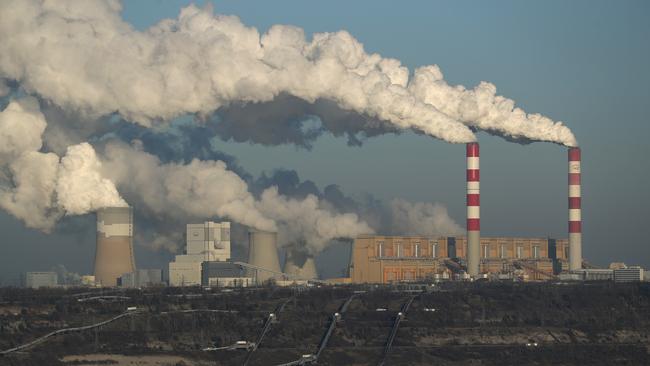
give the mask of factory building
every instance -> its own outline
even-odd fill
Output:
[[[463,272],[462,264],[466,259],[467,237],[441,237],[437,238],[419,237],[374,236],[362,236],[354,240],[351,268],[351,283],[387,283],[399,281],[415,281],[449,277],[453,274]],[[553,274],[568,269],[568,239],[503,237],[481,237],[479,248],[479,273],[508,273],[516,271],[522,272],[526,279],[541,280],[552,278]]]
[[[633,267],[621,268],[613,270],[614,274],[614,282],[638,282],[644,280],[644,271],[641,267],[637,266],[631,266]]]
[[[30,288],[37,289],[43,287],[54,287],[58,286],[58,276],[56,272],[26,272],[24,278],[24,283],[25,287]]]
[[[219,261],[224,262],[229,260],[231,255],[230,234],[230,222],[214,223],[216,222],[205,222],[202,224],[188,224],[186,227],[186,248],[184,254],[175,256],[175,260],[169,264],[169,282],[170,286],[192,286],[201,284],[201,263],[211,261]]]
[[[582,270],[573,271],[571,272],[577,274],[581,277],[578,279],[585,281],[610,281],[614,279],[614,270],[610,269],[580,269]]]
[[[205,287],[246,287],[254,285],[254,278],[250,277],[246,275],[246,270],[240,266],[230,262],[203,262],[201,266],[201,285]]]
[[[133,272],[124,274],[118,279],[118,286],[126,288],[139,288],[153,286],[159,286],[163,285],[162,274],[162,270],[158,269],[140,269]]]

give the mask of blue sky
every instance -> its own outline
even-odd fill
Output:
[[[650,3],[646,1],[420,1],[341,1],[315,2],[293,1],[213,1],[215,12],[236,15],[246,24],[264,31],[273,24],[291,24],[304,28],[307,34],[345,29],[365,45],[366,50],[401,60],[408,68],[437,63],[450,83],[471,87],[483,80],[496,84],[499,94],[513,99],[527,112],[538,112],[566,123],[575,133],[583,150],[583,256],[598,265],[620,260],[650,267],[650,242],[644,226],[649,219],[650,194],[646,186],[650,172],[648,138],[650,128],[647,107],[650,102]],[[412,200],[444,203],[455,220],[464,226],[464,147],[409,133],[370,139],[361,147],[347,147],[345,139],[326,136],[317,141],[311,151],[290,146],[268,148],[249,144],[218,141],[218,149],[236,156],[243,167],[255,174],[277,168],[296,169],[302,178],[312,180],[322,187],[331,183],[339,184],[346,192],[357,195],[369,193],[383,199],[398,197]],[[523,146],[484,134],[479,134],[482,151],[482,235],[566,236],[566,149],[556,145],[541,142]],[[91,272],[94,238],[93,230],[48,236],[22,228],[19,222],[0,212],[0,230],[11,233],[6,238],[21,245],[11,248],[12,263],[2,263],[5,277],[20,264],[25,270],[45,269],[62,262],[75,271]],[[141,30],[166,17],[175,17],[186,1],[136,0],[124,2],[124,18]],[[139,252],[138,263],[144,266],[162,265],[167,257],[160,253]]]

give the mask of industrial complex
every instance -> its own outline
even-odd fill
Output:
[[[467,170],[466,175],[467,193],[466,198],[467,216],[465,236],[442,237],[363,235],[355,238],[350,252],[348,273],[347,277],[325,280],[331,283],[367,283],[386,284],[400,282],[420,282],[487,279],[533,281],[558,280],[600,280],[639,281],[644,279],[645,272],[641,268],[615,264],[606,269],[595,268],[582,259],[581,172],[581,150],[574,147],[568,149],[568,238],[524,237],[480,237],[480,152],[478,143],[468,143],[466,147]],[[313,255],[300,248],[286,247],[283,268],[278,253],[278,235],[274,232],[252,230],[248,233],[249,251],[248,262],[233,261],[231,255],[230,222],[207,222],[186,225],[184,250],[167,267],[168,281],[163,281],[163,270],[136,269],[133,251],[133,210],[129,207],[110,207],[97,211],[97,238],[94,276],[83,276],[84,285],[135,287],[169,284],[169,286],[242,287],[265,284],[271,281],[279,285],[305,284],[311,281],[323,282],[318,275]],[[32,272],[27,274],[25,283],[31,287],[46,286],[56,281],[50,272]]]

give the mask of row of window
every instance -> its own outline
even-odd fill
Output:
[[[507,251],[507,245],[500,245],[499,258],[508,258]],[[525,257],[523,254],[524,250],[524,246],[516,246],[516,258],[520,259]],[[540,246],[532,246],[532,258],[540,258]],[[483,258],[490,258],[489,251],[489,245],[483,245]]]
[[[380,257],[437,257],[438,251],[438,242],[430,243],[427,245],[422,245],[419,243],[403,246],[399,243],[392,245],[386,245],[382,242],[379,242],[377,246],[376,255]]]
[[[381,257],[429,257],[436,258],[438,255],[438,243],[435,242],[423,245],[417,243],[404,246],[400,243],[391,244],[387,245],[383,242],[379,242],[376,247],[376,256]],[[520,245],[516,245],[515,257],[518,259],[531,258],[537,259],[541,257],[541,252],[539,244],[532,246],[532,252],[529,258],[524,255],[524,246]],[[499,258],[509,258],[507,251],[508,245],[500,245],[499,250]],[[482,258],[490,258],[489,250],[490,246],[488,245],[482,245]],[[568,247],[564,248],[565,253],[564,257],[568,259]]]

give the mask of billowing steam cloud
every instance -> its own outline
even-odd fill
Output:
[[[92,147],[86,143],[70,146],[65,156],[61,160],[56,154],[39,152],[42,144],[41,136],[46,127],[46,123],[35,98],[27,97],[10,102],[0,114],[0,167],[8,165],[8,169],[0,182],[0,206],[15,216],[25,221],[27,226],[47,231],[51,230],[59,218],[66,213],[77,215],[87,213],[102,207],[111,206],[123,206],[127,204],[120,196],[112,182],[101,177],[99,171],[101,166]]]
[[[528,114],[516,106],[513,100],[496,95],[496,86],[487,82],[482,82],[472,90],[468,90],[461,86],[451,86],[446,83],[438,66],[432,65],[416,69],[413,78],[409,84],[409,91],[419,99],[431,105],[451,117],[473,127],[493,133],[499,134],[513,140],[520,140],[547,141],[559,143],[569,146],[577,146],[577,141],[568,127],[564,126],[562,122],[555,122],[548,118],[539,114]]]
[[[353,237],[382,229],[384,234],[454,235],[462,231],[442,206],[395,201],[388,205],[371,200],[360,203],[346,196],[335,186],[326,187],[322,193],[312,183],[288,193],[282,184],[253,180],[222,153],[206,148],[212,136],[272,145],[290,143],[306,147],[326,130],[336,136],[347,135],[350,144],[360,144],[360,138],[410,129],[456,144],[475,141],[473,130],[484,130],[511,140],[548,141],[573,146],[577,143],[569,128],[540,115],[524,113],[509,99],[497,95],[493,84],[483,83],[472,89],[446,84],[437,66],[420,67],[409,80],[409,71],[397,60],[366,53],[362,44],[345,31],[315,34],[310,41],[299,27],[275,25],[264,34],[242,24],[237,17],[213,15],[211,10],[188,6],[174,19],[166,19],[142,33],[121,19],[121,4],[115,0],[60,1],[4,0],[0,6],[0,100],[12,99],[0,114],[0,206],[33,228],[50,231],[62,216],[88,213],[102,207],[127,205],[122,195],[149,221],[183,223],[191,220],[221,217],[261,230],[277,230],[283,243],[303,246],[314,255],[332,239]],[[173,247],[178,231],[162,229],[152,243],[161,247]],[[173,126],[187,114],[204,123],[194,131]],[[138,136],[140,130],[167,132],[152,150],[146,146],[161,135]],[[164,146],[173,136],[172,130],[185,135],[180,147]],[[320,124],[310,127],[304,121],[318,119]],[[17,97],[25,93],[39,97]]]
[[[158,158],[139,149],[120,143],[109,143],[106,147],[106,160],[104,164],[104,175],[111,178],[133,202],[147,208],[159,216],[172,215],[199,218],[219,216],[229,218],[237,222],[260,230],[279,231],[282,242],[306,239],[313,251],[320,251],[329,240],[341,237],[349,238],[362,234],[372,233],[374,231],[354,213],[335,214],[324,208],[318,197],[311,194],[300,200],[279,195],[277,187],[271,187],[264,190],[258,200],[249,192],[247,183],[236,174],[228,169],[223,161],[210,161],[192,160],[189,164],[161,163]]]
[[[413,203],[400,199],[394,199],[391,203],[391,218],[393,230],[399,233],[404,234],[408,233],[412,235],[435,236],[443,235],[448,236],[460,235],[464,233],[464,229],[449,217],[446,207],[439,204],[421,203]]]
[[[322,208],[319,199],[312,195],[299,200],[279,195],[276,187],[266,189],[258,200],[249,192],[247,183],[220,161],[203,161],[196,159],[187,164],[177,163],[161,163],[157,157],[123,143],[111,141],[106,144],[104,162],[100,162],[93,147],[88,142],[69,146],[66,153],[61,159],[54,153],[41,153],[42,135],[47,125],[35,98],[28,97],[10,102],[5,110],[0,113],[0,154],[3,163],[9,163],[11,175],[4,183],[0,195],[0,206],[26,222],[28,226],[48,231],[63,214],[79,215],[95,211],[100,208],[127,205],[118,192],[116,185],[131,198],[132,202],[160,217],[184,217],[189,218],[226,217],[256,229],[274,231],[279,229],[285,240],[290,241],[307,238],[315,250],[320,250],[331,238],[352,237],[365,233],[371,233],[372,229],[354,214],[334,214]]]
[[[100,173],[101,165],[92,146],[87,143],[83,143],[68,147],[67,153],[61,160],[57,185],[57,198],[60,205],[68,213],[74,215],[80,215],[106,207],[123,207],[128,205],[120,196],[113,182],[103,177]]]
[[[401,129],[414,129],[449,142],[462,143],[476,140],[468,125],[514,138],[551,141],[575,146],[575,139],[566,127],[539,115],[527,115],[510,100],[496,95],[494,85],[483,83],[473,90],[447,86],[435,65],[418,69],[413,79],[409,81],[409,71],[397,60],[366,53],[361,43],[344,31],[314,34],[311,41],[306,41],[304,31],[296,27],[277,25],[261,36],[255,28],[244,26],[237,17],[217,15],[192,5],[183,9],[177,19],[165,19],[145,32],[136,31],[120,17],[120,4],[113,0],[92,0],[72,3],[68,1],[7,0],[0,15],[0,77],[16,80],[30,93],[36,93],[58,105],[82,111],[90,117],[98,117],[117,112],[125,118],[148,126],[186,114],[209,115],[222,107],[237,103],[255,103],[272,101],[281,94],[288,94],[311,103],[321,100],[334,101],[341,109],[350,110],[371,118],[389,122]]]

